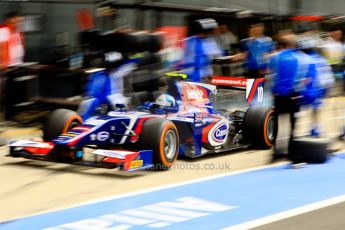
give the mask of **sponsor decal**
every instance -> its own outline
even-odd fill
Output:
[[[108,113],[109,116],[114,117],[122,117],[137,118],[139,116],[150,115],[150,113],[146,112],[130,111],[122,112],[124,111],[112,111]]]
[[[264,78],[260,78],[256,79],[248,79],[246,90],[246,99],[248,104],[258,103],[262,103],[263,101],[263,88]]]
[[[95,118],[91,118],[87,120],[86,120],[84,124],[89,125],[95,126],[104,124],[105,122],[106,124],[106,121]]]
[[[169,120],[181,121],[188,122],[194,122],[194,119],[192,118],[185,117],[177,115],[177,117],[169,117]]]
[[[206,117],[204,117],[203,120],[203,125],[207,125],[215,121],[214,118]]]
[[[100,149],[93,151],[93,154],[98,155],[120,159],[125,159],[126,154],[127,155],[133,154],[136,152],[127,151],[123,151],[119,150],[115,151],[109,150],[103,150]]]
[[[60,136],[67,137],[74,137],[78,135],[79,134],[71,133],[65,133]]]
[[[194,116],[195,122],[202,122],[203,118],[203,114],[201,113],[195,113]]]
[[[103,131],[101,132],[100,132],[96,134],[91,134],[90,137],[91,141],[97,141],[95,140],[103,142],[109,139],[110,135],[109,132]]]
[[[200,90],[194,89],[190,89],[186,91],[188,92],[187,93],[188,99],[195,100],[199,100],[204,98],[203,96],[203,92]]]
[[[246,78],[228,77],[215,76],[211,78],[211,83],[215,85],[227,86],[238,87],[246,87],[247,83],[247,79]]]
[[[101,133],[100,131],[97,135],[97,140],[100,141],[106,141],[109,137],[109,132],[103,131]]]
[[[223,120],[221,120],[218,122],[213,126],[208,134],[208,139],[209,143],[213,146],[218,146],[223,144],[226,142],[228,134],[228,129],[229,125]]]
[[[212,134],[212,139],[217,142],[223,142],[228,133],[228,128],[226,124],[227,123],[222,123],[218,125],[215,129]]]
[[[201,123],[195,123],[195,127],[200,127],[204,124]]]
[[[90,129],[94,126],[89,127],[87,126],[78,126],[76,127],[75,127],[71,130],[76,131],[84,131],[82,132],[87,131],[92,130]]]
[[[134,168],[138,168],[142,166],[143,166],[143,160],[134,160],[130,162],[130,167],[129,168],[133,169]]]
[[[201,113],[195,113],[194,116],[194,123],[195,127],[201,127],[203,124],[203,114]]]
[[[27,147],[44,148],[51,148],[54,146],[48,143],[40,142],[31,141],[19,140],[20,141],[16,141],[10,144],[11,147]]]
[[[173,72],[169,73],[164,74],[169,77],[181,77],[183,79],[187,79],[188,75],[187,77],[187,74],[181,73],[176,73]]]

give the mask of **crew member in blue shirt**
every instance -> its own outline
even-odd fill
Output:
[[[255,24],[250,27],[249,32],[249,38],[241,40],[242,59],[245,61],[245,65],[247,72],[249,78],[255,78],[264,77],[267,71],[268,56],[274,49],[274,43],[270,37],[264,35],[264,31],[265,29],[264,24]]]
[[[295,34],[291,34],[282,37],[278,42],[283,49],[278,53],[272,56],[269,63],[269,67],[272,73],[272,81],[273,79],[272,91],[274,98],[274,104],[275,110],[278,115],[280,125],[284,120],[285,114],[289,114],[290,125],[290,129],[288,145],[282,145],[282,142],[278,143],[282,137],[281,133],[285,130],[279,128],[278,133],[277,140],[274,145],[273,161],[278,158],[289,156],[293,163],[295,164],[301,163],[302,160],[292,152],[288,151],[291,141],[294,137],[294,132],[296,120],[295,114],[299,111],[299,101],[305,86],[305,82],[308,77],[310,69],[310,61],[309,56],[297,49],[297,40]]]
[[[311,105],[313,110],[312,119],[312,125],[310,133],[312,137],[320,137],[320,129],[318,119],[318,111],[322,104],[322,99],[326,96],[327,92],[331,89],[334,84],[334,78],[331,67],[328,63],[326,59],[319,54],[317,45],[319,44],[316,39],[312,37],[307,37],[303,38],[303,35],[301,40],[300,38],[298,44],[305,54],[306,53],[310,58],[311,60],[311,70],[309,75],[310,79],[306,85],[305,89],[303,93],[303,98],[302,102],[306,105]]]
[[[193,31],[196,35],[188,37],[185,42],[186,45],[183,63],[183,65],[179,67],[184,69],[182,72],[187,74],[189,81],[200,82],[205,77],[212,76],[212,59],[223,55],[221,50],[212,36],[210,35],[218,25],[214,19],[209,18],[207,19],[203,19],[197,20],[193,22],[192,27]]]

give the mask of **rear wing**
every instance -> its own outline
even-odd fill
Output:
[[[234,89],[245,90],[246,92],[246,100],[249,105],[258,104],[262,104],[263,102],[264,90],[264,78],[258,78],[252,79],[254,78],[234,77],[216,76],[212,76],[211,78],[210,76],[210,83],[213,85],[221,87],[228,87]]]

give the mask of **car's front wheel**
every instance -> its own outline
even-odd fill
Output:
[[[52,112],[48,117],[45,124],[43,131],[43,139],[46,141],[50,141],[58,136],[63,133],[65,133],[74,127],[81,124],[82,122],[82,118],[75,112],[71,110],[63,109],[57,109]]]
[[[179,149],[179,138],[177,129],[173,122],[165,119],[159,118],[154,118],[145,122],[142,132],[140,136],[140,148],[149,150],[153,150],[154,155],[153,160],[155,170],[166,170],[170,168],[175,162],[177,158]]]

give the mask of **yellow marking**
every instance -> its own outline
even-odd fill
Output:
[[[65,133],[60,136],[68,136],[73,137],[79,135],[77,134],[69,133]]]
[[[166,73],[165,75],[169,77],[180,77],[184,79],[186,79],[188,77],[187,74],[179,73],[175,73],[171,72],[173,73]]]
[[[135,59],[144,57],[144,53],[136,53],[138,54],[131,55],[130,54],[129,59]]]
[[[137,168],[143,166],[143,160],[135,160],[130,163],[130,168]]]
[[[0,132],[0,137],[10,137],[14,136],[30,134],[35,133],[41,132],[41,130],[36,129],[32,130],[20,129],[18,130],[4,130],[1,134]]]

